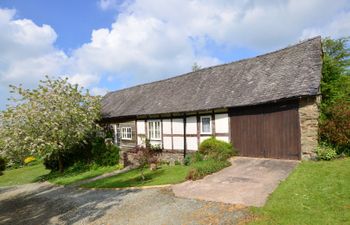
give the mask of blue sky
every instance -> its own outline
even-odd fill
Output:
[[[129,87],[136,84],[158,80],[190,71],[194,61],[204,67],[233,61],[254,56],[293,44],[305,39],[319,35],[336,38],[350,35],[350,4],[345,0],[308,0],[273,0],[269,1],[253,0],[242,1],[230,0],[139,0],[126,1],[109,0],[0,0],[0,110],[5,107],[9,84],[21,84],[32,89],[44,75],[69,77],[70,82],[79,84],[89,89],[95,94],[103,94],[109,91]]]

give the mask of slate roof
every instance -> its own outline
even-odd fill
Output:
[[[283,49],[259,56],[230,63],[211,67],[160,81],[144,84],[121,90],[107,93],[102,100],[102,114],[103,118],[107,118],[156,114],[194,111],[252,105],[260,104],[285,99],[303,96],[311,96],[319,94],[319,90],[322,65],[322,60],[321,37],[316,37],[292,46],[287,47]]]

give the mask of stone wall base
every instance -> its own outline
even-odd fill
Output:
[[[184,159],[184,156],[182,151],[162,151],[164,152],[160,153],[158,157],[159,161],[169,163],[173,163],[178,162],[182,164]],[[132,165],[136,165],[138,164],[136,158],[136,153],[128,151],[121,151],[121,153],[120,162],[123,163],[124,166]],[[191,152],[187,153],[190,154],[191,154]]]

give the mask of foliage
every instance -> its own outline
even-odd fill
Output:
[[[332,145],[337,149],[338,153],[346,152],[349,153],[350,145],[349,133],[350,115],[350,50],[348,46],[349,38],[342,38],[335,40],[329,38],[323,39],[323,49],[324,53],[323,58],[323,62],[321,86],[322,101],[320,107],[321,111],[320,122],[320,137],[321,141]]]
[[[158,151],[154,150],[151,146],[146,144],[146,147],[140,146],[136,146],[132,151],[136,153],[135,160],[136,160],[138,165],[139,165],[140,171],[141,176],[142,180],[145,180],[144,171],[146,167],[150,164],[157,164],[159,160],[158,157]]]
[[[204,157],[200,152],[196,151],[197,152],[187,155],[186,156],[184,159],[184,165],[188,166],[192,164],[197,162],[205,160],[204,159]]]
[[[350,220],[350,212],[349,208],[350,204],[350,181],[349,177],[350,165],[350,157],[329,161],[309,161],[301,162],[289,177],[279,185],[277,189],[270,195],[266,204],[260,208],[253,208],[251,218],[255,219],[248,224],[258,225],[269,224],[299,224],[308,225],[347,224]]]
[[[348,101],[350,100],[350,80],[349,76],[350,74],[349,70],[350,64],[350,50],[347,45],[349,38],[342,38],[335,40],[328,38],[324,39],[322,44],[324,53],[323,58],[322,76],[321,85],[322,101],[321,108],[326,110],[326,109],[334,104],[336,100],[342,99]],[[321,112],[324,113],[323,118],[327,118],[327,113],[323,111]]]
[[[93,160],[97,165],[104,166],[112,166],[118,164],[120,158],[119,154],[120,148],[115,145],[111,143],[107,143],[101,138],[96,138],[95,142],[93,143],[92,144],[92,150]]]
[[[323,143],[322,143],[316,148],[317,159],[322,160],[331,160],[335,158],[336,158],[337,154],[336,150],[331,146],[327,144]]]
[[[328,109],[328,118],[320,123],[320,136],[322,140],[332,145],[337,147],[339,153],[343,152],[349,154],[350,154],[350,103],[343,100],[338,100],[334,106]]]
[[[231,163],[227,161],[217,160],[213,159],[209,159],[207,160],[199,161],[195,163],[191,164],[191,168],[187,176],[187,179],[194,180],[200,179],[209,174],[211,174],[220,170],[231,165]]]
[[[66,150],[62,156],[63,166],[65,169],[77,164],[81,163],[86,164],[90,164],[94,163],[100,166],[113,166],[119,163],[119,148],[112,144],[106,144],[105,139],[101,137],[96,136],[96,133],[88,136],[85,141],[77,144],[67,151]],[[44,164],[46,168],[55,171],[59,171],[59,162],[57,153],[53,153],[44,158]]]
[[[192,72],[198,71],[199,70],[203,68],[199,65],[198,64],[196,61],[192,66]]]
[[[0,157],[0,175],[4,174],[1,172],[4,171],[6,168],[6,160],[4,158]]]
[[[135,187],[157,185],[173,184],[182,182],[186,180],[186,175],[190,167],[181,165],[170,166],[163,164],[156,170],[151,170],[147,167],[144,171],[144,175],[145,179],[142,179],[140,170],[141,168],[134,169],[127,172],[123,173],[110,177],[102,179],[89,183],[81,185],[84,187],[93,188],[112,188]]]
[[[184,165],[186,166],[190,165],[191,161],[191,155],[186,155],[186,157],[184,159]]]
[[[62,158],[63,154],[77,144],[84,140],[87,134],[97,127],[95,123],[100,117],[100,105],[99,98],[90,95],[88,91],[84,94],[82,89],[75,85],[70,84],[67,79],[62,79],[52,80],[46,76],[46,80],[40,81],[38,88],[31,90],[22,88],[22,87],[11,86],[11,92],[15,95],[10,99],[15,103],[0,114],[1,127],[0,125],[1,150],[7,157],[14,161],[22,163],[26,156],[36,154],[43,157],[53,154],[57,154],[59,162],[59,167],[60,171],[64,170]]]
[[[40,176],[44,175],[50,172],[50,171],[45,169],[45,168],[41,163],[33,165],[27,166],[15,169],[6,169],[3,176],[0,176],[0,187],[3,186],[7,186],[18,185],[35,182],[39,180]]]
[[[30,157],[26,157],[24,160],[24,163],[27,165],[37,160],[36,159],[34,156],[28,156]]]
[[[200,144],[199,149],[199,153],[200,153],[210,158],[221,161],[227,160],[230,156],[236,155],[236,151],[233,148],[231,144],[220,140],[217,140],[214,136],[210,138],[205,140]]]

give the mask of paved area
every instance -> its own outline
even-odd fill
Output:
[[[189,181],[173,186],[173,190],[176,196],[190,198],[242,205],[249,206],[263,206],[265,203],[269,194],[273,192],[280,182],[285,179],[298,163],[299,161],[283,160],[235,157],[232,161],[232,166],[226,168],[214,174],[208,176],[201,180],[195,181]]]
[[[161,224],[237,224],[239,220],[247,215],[247,209],[237,206],[228,204],[188,199],[175,197],[171,189],[124,190],[91,190],[79,189],[72,187],[62,187],[54,186],[48,183],[42,183],[38,184],[31,184],[4,188],[0,188],[0,224],[23,224],[27,225],[32,224],[38,225],[43,224],[116,224],[120,225],[129,224],[150,224],[154,225]]]

